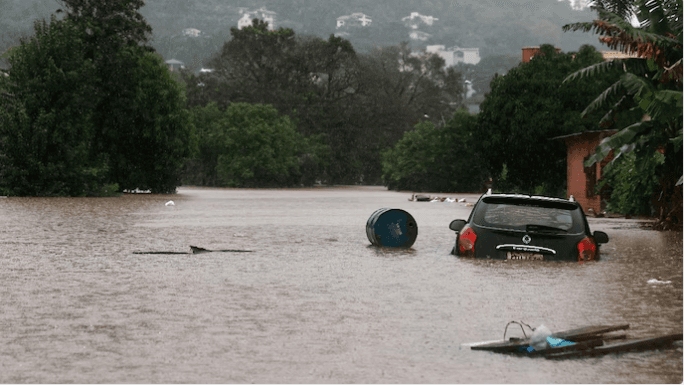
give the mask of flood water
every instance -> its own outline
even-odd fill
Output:
[[[455,237],[448,227],[450,220],[467,217],[472,208],[461,204],[408,202],[409,192],[391,192],[379,187],[342,187],[290,190],[255,190],[180,188],[177,195],[138,194],[112,198],[0,198],[0,383],[248,383],[682,383],[683,371],[681,342],[671,349],[564,360],[549,360],[469,350],[463,343],[501,339],[506,323],[515,319],[556,331],[597,324],[629,324],[628,337],[639,338],[681,332],[683,323],[682,276],[682,233],[645,230],[637,220],[589,218],[592,229],[607,231],[611,242],[602,247],[602,261],[587,263],[523,261],[514,262],[461,260],[449,254]],[[407,210],[418,223],[418,239],[409,251],[388,251],[369,246],[364,224],[374,211],[385,206]],[[217,252],[198,254],[133,254],[142,251],[190,252],[189,244],[210,249],[243,249],[252,253]],[[474,203],[478,195],[445,194]],[[668,284],[650,284],[646,281],[659,277]],[[509,337],[521,331],[510,328]]]

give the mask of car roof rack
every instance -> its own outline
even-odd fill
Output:
[[[578,203],[572,194],[568,199],[553,197],[534,195],[525,194],[517,193],[509,193],[493,194],[490,188],[483,196],[495,196],[493,195],[504,197],[515,198],[515,197],[541,200],[554,201],[566,201]]]

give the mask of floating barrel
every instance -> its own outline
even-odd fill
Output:
[[[366,229],[368,238],[373,245],[384,247],[395,247],[408,248],[412,246],[416,239],[418,231],[417,224],[413,217],[407,212],[400,209],[383,208],[375,211],[370,217],[367,222]]]

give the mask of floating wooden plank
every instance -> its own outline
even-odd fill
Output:
[[[234,249],[214,250],[210,250],[195,246],[190,245],[190,247],[193,254],[203,253],[212,252],[253,252],[250,250],[242,250]]]
[[[576,342],[580,342],[600,339],[603,334],[609,333],[615,331],[628,329],[630,324],[624,324],[620,325],[603,325],[583,327],[560,332],[552,333],[551,337]],[[507,341],[502,340],[497,342],[481,344],[471,344],[471,350],[484,350],[498,352],[517,352],[522,347],[530,346],[530,338],[523,338],[521,339],[514,339]]]
[[[621,325],[610,325],[592,326],[580,328],[562,332],[553,333],[551,337],[574,341],[575,342],[594,339],[599,335],[617,331],[625,330],[629,328],[629,324],[623,324]]]
[[[182,254],[192,254],[188,252],[184,252],[164,251],[134,251],[133,254],[151,254],[164,255],[169,254],[167,255]]]
[[[228,250],[210,250],[199,247],[194,246],[190,245],[191,252],[185,252],[163,251],[134,251],[133,254],[167,254],[171,255],[180,254],[196,254],[212,252],[231,252],[235,253],[248,252],[252,252],[252,250],[226,249]]]
[[[647,338],[635,340],[631,340],[619,343],[597,347],[589,350],[566,352],[551,352],[552,354],[547,355],[546,358],[553,359],[558,359],[589,356],[597,356],[612,353],[618,353],[632,351],[637,351],[658,349],[668,347],[674,342],[682,339],[682,333],[676,333],[663,336]]]

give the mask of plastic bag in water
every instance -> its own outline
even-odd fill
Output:
[[[549,346],[547,339],[547,337],[550,337],[552,333],[546,326],[541,325],[535,329],[530,339],[530,346],[537,350],[542,350],[548,348]]]

